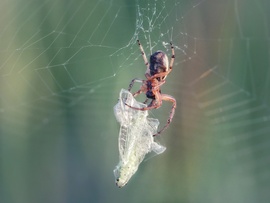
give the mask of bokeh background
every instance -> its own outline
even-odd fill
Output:
[[[139,0],[135,1],[121,0],[72,1],[62,0],[1,0],[0,5],[0,168],[0,203],[87,202],[137,202],[187,202],[212,203],[232,202],[241,203],[268,202],[270,197],[270,137],[269,86],[270,88],[269,47],[270,18],[269,13],[270,2],[265,0],[179,0],[169,1]],[[132,78],[143,78],[145,69],[136,41],[140,39],[148,56],[156,50],[160,49],[171,55],[168,43],[172,41],[176,49],[176,60],[173,70],[161,91],[177,98],[178,106],[171,126],[157,139],[168,148],[163,154],[153,157],[142,163],[138,171],[125,188],[119,189],[114,184],[113,170],[118,161],[118,139],[119,125],[114,118],[113,107],[116,103],[121,88],[127,88]],[[151,111],[150,116],[159,119],[162,124],[166,122],[171,106],[165,101],[161,109]]]

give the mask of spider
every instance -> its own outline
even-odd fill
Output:
[[[170,64],[169,63],[167,55],[162,51],[157,51],[150,56],[150,65],[145,55],[144,49],[139,40],[137,40],[144,62],[147,68],[145,75],[146,80],[137,79],[137,78],[133,79],[130,84],[128,90],[129,91],[131,90],[135,82],[143,83],[137,92],[133,93],[134,98],[135,97],[142,93],[145,93],[147,98],[144,103],[146,104],[149,98],[151,101],[146,107],[142,108],[133,107],[127,104],[126,105],[133,109],[145,111],[146,110],[155,109],[159,108],[162,104],[163,100],[172,102],[172,106],[169,117],[165,126],[155,134],[153,136],[160,134],[167,128],[171,122],[175,112],[176,106],[176,100],[172,96],[165,94],[161,94],[160,88],[165,82],[167,75],[171,72],[173,65],[175,57],[174,48],[170,42],[172,54]]]

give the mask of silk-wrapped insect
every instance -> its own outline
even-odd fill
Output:
[[[119,188],[125,186],[130,179],[136,172],[140,164],[144,159],[146,154],[153,151],[157,154],[164,152],[166,148],[162,146],[155,142],[153,136],[157,131],[159,123],[157,119],[152,118],[148,118],[148,111],[142,111],[136,110],[125,105],[126,104],[139,108],[143,108],[147,105],[136,101],[133,96],[129,91],[122,89],[120,93],[119,101],[114,108],[115,117],[120,124],[120,129],[118,142],[119,152],[119,162],[114,171],[114,173],[116,180],[116,184]]]

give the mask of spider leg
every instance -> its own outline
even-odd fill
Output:
[[[129,93],[132,88],[135,82],[138,82],[143,83],[144,81],[140,79],[136,78],[132,80],[129,85],[128,92],[129,90]]]
[[[146,100],[142,103],[146,104],[147,103],[149,99],[147,97]]]
[[[156,109],[160,107],[162,103],[161,97],[161,93],[160,95],[159,90],[157,90],[153,91],[153,92],[155,96],[155,99],[152,100],[150,104],[151,105],[149,105],[146,107],[141,108],[130,106],[130,105],[126,103],[124,104],[131,108],[137,110],[145,111],[147,110]],[[156,103],[153,102],[155,101]]]
[[[171,57],[169,69],[171,70],[173,66],[174,62],[175,56],[174,46],[173,46],[172,42],[170,42],[172,54]]]
[[[152,80],[152,79],[166,76],[170,73],[172,69],[167,70],[169,71],[158,73],[146,79],[151,80]]]
[[[166,83],[166,81],[164,80],[162,81],[161,81],[156,84],[154,84],[156,85],[151,87],[155,89],[159,88],[161,88],[159,87]]]
[[[147,59],[143,48],[139,40],[137,40],[141,53],[145,64],[147,67],[148,68],[149,68],[149,64]]]
[[[129,104],[125,103],[125,105],[133,109],[138,110],[144,111],[154,109],[161,107],[160,106],[159,104],[147,106],[148,107],[141,108],[130,106]]]
[[[137,92],[133,93],[133,97],[135,97],[142,93],[143,93],[143,92],[140,88]]]
[[[161,134],[161,132],[162,132],[166,129],[167,129],[172,120],[173,117],[175,112],[176,106],[176,101],[172,96],[165,94],[161,94],[161,100],[169,101],[173,103],[172,108],[170,112],[170,115],[167,121],[167,124],[160,130],[154,135],[152,136],[155,136]]]

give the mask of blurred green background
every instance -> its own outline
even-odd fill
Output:
[[[270,155],[270,127],[269,97],[270,77],[269,60],[270,2],[263,0],[254,1],[226,0],[179,0],[169,1],[139,0],[135,1],[121,0],[74,1],[60,0],[35,1],[31,0],[1,0],[0,5],[0,169],[0,202],[6,203],[79,202],[135,202],[187,202],[212,203],[232,202],[241,203],[268,202],[270,197]],[[138,171],[128,184],[122,189],[117,188],[114,183],[113,170],[118,161],[118,139],[119,125],[114,117],[113,107],[116,103],[121,88],[127,88],[132,78],[143,78],[145,69],[136,41],[140,39],[147,56],[159,49],[171,54],[168,44],[171,40],[176,47],[176,59],[173,71],[167,78],[166,84],[162,88],[162,92],[174,96],[179,104],[171,126],[157,139],[168,148],[163,154],[150,159],[142,163]],[[162,108],[152,111],[150,115],[159,119],[162,124],[166,122],[171,106],[164,101]]]

